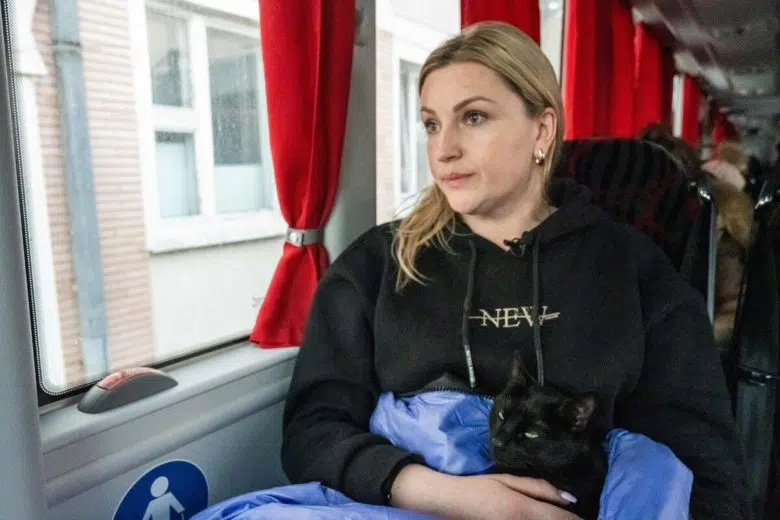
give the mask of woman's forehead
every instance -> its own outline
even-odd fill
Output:
[[[464,99],[479,96],[485,97],[498,102],[502,97],[511,95],[512,93],[498,74],[489,68],[479,63],[467,62],[451,64],[431,72],[426,78],[421,93],[422,104],[435,109],[433,110],[447,109]]]

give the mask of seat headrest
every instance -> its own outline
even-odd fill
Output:
[[[694,231],[702,206],[681,165],[661,147],[645,141],[630,139],[578,139],[564,141],[562,157],[552,175],[572,178],[592,191],[594,202],[617,220],[635,227],[648,234],[669,256],[679,270],[683,264],[689,238]]]

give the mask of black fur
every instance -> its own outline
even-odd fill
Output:
[[[496,463],[496,472],[543,478],[559,489],[567,491],[579,500],[568,508],[585,519],[594,519],[598,516],[599,500],[607,470],[607,459],[602,444],[605,435],[596,431],[591,422],[597,403],[595,394],[570,395],[552,387],[537,385],[526,370],[520,357],[516,352],[509,383],[494,400],[489,419],[493,458]]]

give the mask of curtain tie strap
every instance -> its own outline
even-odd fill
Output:
[[[300,229],[288,228],[285,234],[285,241],[294,246],[299,247],[321,243],[323,238],[323,229]]]

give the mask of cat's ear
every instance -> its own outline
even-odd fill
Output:
[[[519,351],[514,352],[510,383],[514,386],[519,388],[526,389],[530,386],[530,375],[527,370],[525,364]]]
[[[596,395],[592,393],[587,393],[572,399],[567,407],[570,414],[572,432],[581,432],[586,428],[593,415],[597,405]]]

